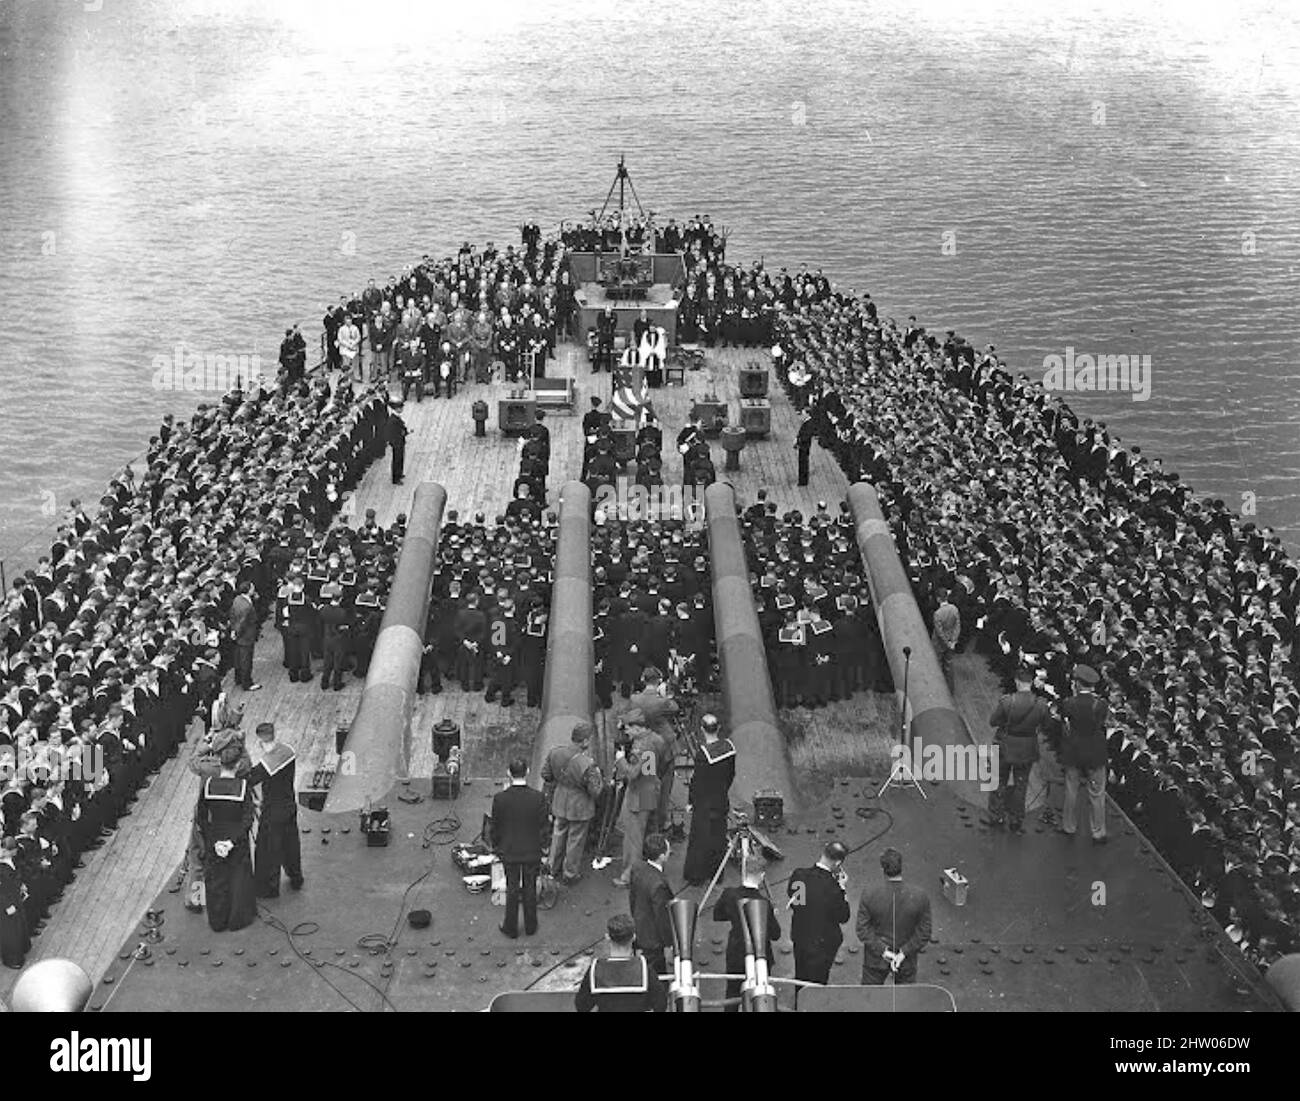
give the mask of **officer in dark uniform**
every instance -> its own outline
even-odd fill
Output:
[[[729,739],[721,737],[720,723],[716,716],[707,713],[701,718],[700,729],[704,739],[696,756],[688,796],[691,812],[691,824],[683,875],[688,884],[697,885],[709,883],[727,852],[727,826],[730,807],[729,791],[735,776],[736,760],[735,746]]]
[[[679,454],[683,456],[683,470],[687,471],[692,460],[692,452],[702,446],[707,449],[707,442],[704,433],[702,417],[693,411],[689,424],[678,433],[676,440],[676,447]],[[684,482],[688,479],[684,475]]]
[[[253,819],[252,791],[247,781],[235,775],[243,751],[242,746],[231,744],[220,753],[221,774],[205,780],[198,806],[198,826],[204,842],[204,876],[206,903],[210,927],[215,932],[241,929],[252,923],[256,915],[256,897],[248,835]]]
[[[513,706],[513,693],[518,683],[520,640],[519,626],[516,620],[513,599],[506,597],[498,605],[490,619],[488,626],[488,637],[489,675],[484,698],[486,702],[493,702],[500,694],[502,707]]]
[[[254,863],[254,877],[257,896],[263,898],[278,898],[281,869],[287,874],[292,890],[299,890],[303,885],[295,790],[296,756],[292,748],[277,741],[274,723],[264,722],[257,725],[256,734],[263,753],[261,760],[247,775],[249,787],[262,786],[262,807],[258,825]]]
[[[599,437],[595,446],[595,454],[586,464],[586,475],[585,482],[593,498],[597,498],[603,486],[613,484],[617,475],[617,463],[612,452],[612,442],[606,437]]]
[[[26,891],[16,865],[18,850],[17,839],[6,836],[0,843],[0,959],[7,968],[18,970],[22,968],[26,954],[31,945],[24,905]]]
[[[335,691],[342,690],[344,670],[347,660],[352,624],[351,610],[344,605],[342,586],[335,581],[322,586],[322,596],[329,602],[320,608],[319,615],[323,638],[323,652],[324,662],[321,684],[322,691],[332,686]]]
[[[837,614],[833,623],[833,631],[835,660],[833,666],[833,692],[839,698],[848,699],[856,692],[873,687],[874,673],[867,666],[870,656],[868,635],[864,622],[857,614],[857,598],[850,593],[836,596],[835,605]]]
[[[371,577],[366,580],[364,587],[357,595],[354,601],[354,621],[353,625],[356,665],[355,672],[360,678],[365,676],[382,621],[384,606],[381,593],[381,583],[377,577]]]
[[[815,708],[825,706],[832,697],[833,673],[831,665],[835,655],[835,644],[832,625],[824,619],[813,608],[807,627],[807,682],[808,706]]]
[[[466,601],[467,606],[456,615],[455,626],[457,641],[456,676],[463,691],[479,691],[483,689],[484,665],[488,640],[488,623],[486,615],[479,607],[479,593],[471,590]]]
[[[816,423],[805,409],[801,414],[801,422],[796,435],[795,448],[798,460],[798,486],[805,486],[809,485],[810,469],[810,453],[813,442],[817,435]]]
[[[541,703],[547,638],[547,613],[540,603],[536,603],[527,610],[526,622],[520,643],[519,674],[525,686],[527,707],[539,707]]]
[[[668,989],[633,946],[636,930],[635,923],[629,914],[615,914],[607,921],[608,955],[594,960],[585,975],[575,996],[575,1007],[578,1012],[663,1012],[667,1010]]]
[[[602,601],[593,618],[593,643],[595,667],[594,685],[597,698],[601,707],[607,710],[613,706],[613,693],[614,683],[612,673],[614,659],[611,655],[611,630],[610,601]]]
[[[400,401],[392,403],[387,426],[387,441],[391,449],[391,481],[393,485],[399,485],[403,483],[406,440],[408,430],[400,415],[404,404]]]
[[[640,679],[645,664],[642,654],[644,646],[644,636],[648,623],[648,616],[635,605],[631,605],[613,621],[609,647],[612,667],[609,671],[613,682],[624,699],[630,698],[632,688]]]
[[[850,919],[850,907],[846,892],[847,879],[842,868],[849,851],[841,842],[833,841],[826,845],[817,864],[810,868],[796,870],[787,882],[788,906],[791,912],[791,933],[795,963],[795,978],[803,981],[824,984],[828,983],[830,970],[843,939],[841,926]]]
[[[617,317],[612,307],[607,305],[597,318],[596,329],[597,340],[596,353],[593,371],[597,373],[603,369],[612,370],[614,345],[617,328]]]

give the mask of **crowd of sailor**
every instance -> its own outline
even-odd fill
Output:
[[[1068,693],[1071,668],[1082,662],[1099,671],[1111,716],[1109,765],[1112,793],[1251,958],[1265,962],[1295,948],[1300,905],[1300,786],[1296,764],[1298,574],[1275,533],[1238,517],[1220,500],[1197,500],[1189,485],[1097,422],[1078,416],[1037,381],[1009,373],[991,346],[981,352],[950,331],[942,338],[879,317],[870,297],[852,298],[806,281],[796,303],[780,313],[775,336],[779,372],[796,402],[811,405],[822,444],[834,452],[850,481],[865,478],[877,486],[927,617],[947,591],[960,613],[963,639],[989,654],[1006,682],[1021,661],[1036,670],[1036,690],[1052,701]]]
[[[451,510],[440,530],[438,558],[419,680],[420,692],[442,692],[445,679],[454,679],[463,691],[484,692],[486,701],[511,707],[520,691],[528,707],[540,707],[558,519],[553,511],[539,517],[511,511],[489,523],[482,512],[463,522],[457,510]]]
[[[778,506],[761,489],[755,502],[742,511],[741,520],[750,575],[777,705],[783,708],[803,706],[817,708],[849,698],[858,691],[892,691],[891,681],[846,501],[833,516],[825,502],[819,502],[816,512],[806,518],[796,509],[778,515]]]
[[[597,695],[602,708],[612,707],[615,692],[626,700],[642,685],[644,671],[652,669],[675,685],[688,685],[695,691],[708,691],[716,682],[712,607],[707,535],[697,515],[640,517],[597,506],[592,533],[593,595]]]
[[[268,612],[275,593],[272,563],[286,532],[309,532],[328,522],[340,499],[382,451],[387,404],[378,391],[333,390],[323,378],[274,388],[234,389],[219,402],[201,404],[187,422],[168,416],[150,443],[142,471],[126,468],[112,479],[96,508],[73,502],[47,553],[11,583],[0,612],[0,755],[3,759],[4,840],[0,842],[0,937],[5,965],[16,966],[86,850],[96,847],[125,814],[150,773],[178,749],[194,716],[207,714],[233,653],[228,617],[241,589],[253,593],[262,615]]]

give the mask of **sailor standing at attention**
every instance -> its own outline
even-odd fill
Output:
[[[700,727],[705,739],[695,759],[689,790],[691,817],[690,832],[683,873],[686,883],[699,886],[710,881],[726,854],[728,846],[727,827],[729,808],[729,791],[735,775],[736,753],[734,743],[721,736],[719,719],[711,713],[701,718]]]
[[[220,752],[220,775],[205,780],[199,803],[199,827],[205,843],[204,862],[205,892],[210,928],[215,932],[241,929],[252,923],[256,915],[256,900],[248,833],[253,819],[252,789],[245,779],[236,775],[243,748],[232,743]]]
[[[0,959],[6,967],[16,970],[21,969],[27,952],[31,944],[24,908],[24,897],[25,889],[16,866],[18,843],[14,837],[5,837],[0,844]]]
[[[403,483],[406,440],[409,431],[401,417],[403,402],[399,400],[392,403],[387,425],[388,441],[391,448],[391,481],[393,485],[399,485]]]
[[[262,803],[257,833],[254,861],[254,876],[258,898],[274,898],[279,896],[281,869],[288,875],[291,889],[300,890],[304,881],[301,869],[300,840],[295,802],[296,756],[292,747],[277,741],[274,723],[264,722],[257,725],[256,734],[262,753],[261,760],[250,771],[247,778],[250,787],[261,786]]]

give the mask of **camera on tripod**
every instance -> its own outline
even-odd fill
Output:
[[[743,812],[732,811],[729,817],[727,831],[730,852],[733,863],[739,865],[743,846],[746,841],[752,850],[760,851],[769,860],[782,860],[784,855],[767,834],[753,824]]]

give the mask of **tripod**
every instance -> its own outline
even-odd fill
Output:
[[[914,787],[928,801],[928,796],[913,773],[910,762],[910,748],[907,748],[907,735],[909,699],[908,692],[911,650],[910,646],[904,646],[905,670],[902,705],[900,714],[899,745],[905,747],[908,751],[898,755],[890,774],[877,793],[878,799],[893,785]]]
[[[702,913],[733,855],[743,856],[743,852],[739,848],[742,837],[746,837],[746,831],[740,830],[729,838],[726,850],[714,873],[702,897],[699,905]]]

